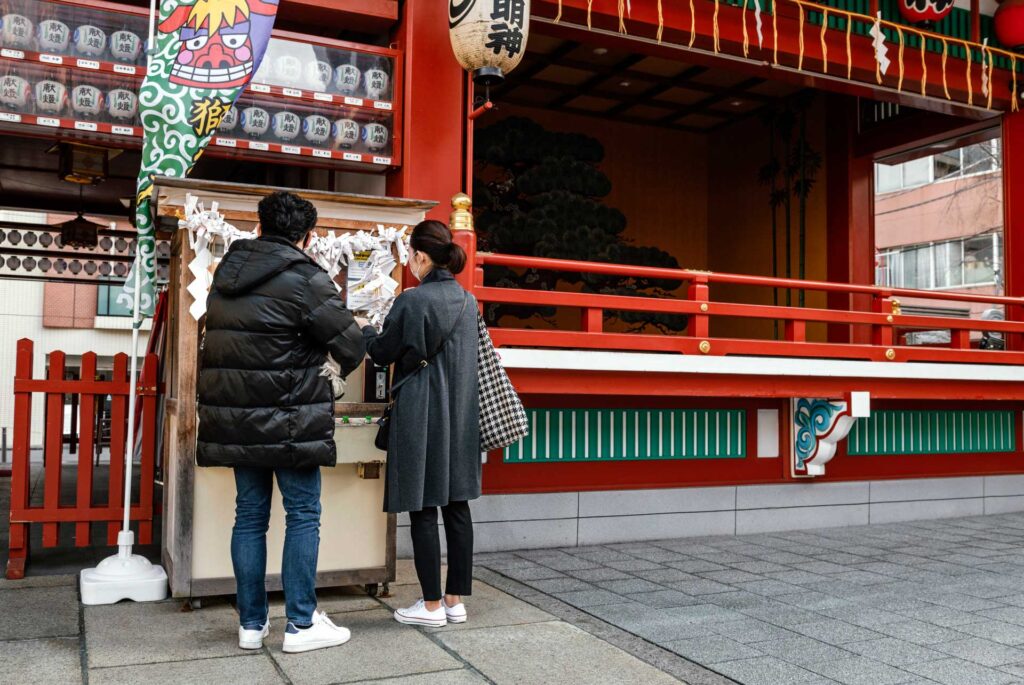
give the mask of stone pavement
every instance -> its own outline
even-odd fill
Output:
[[[1024,514],[1003,515],[733,537],[696,538],[480,555],[478,577],[525,600],[543,604],[547,610],[693,683],[714,682],[712,674],[693,665],[684,673],[665,666],[666,653],[677,655],[745,685],[771,685],[841,683],[852,685],[906,685],[928,683],[951,685],[1005,685],[1024,682]]]
[[[342,591],[320,592],[321,605],[335,621],[353,630],[353,640],[342,647],[299,655],[282,653],[283,609],[279,595],[271,607],[272,633],[263,651],[243,652],[237,648],[237,612],[227,600],[216,600],[193,612],[180,600],[149,604],[124,603],[102,607],[81,607],[74,576],[37,576],[14,582],[0,579],[0,682],[21,685],[176,685],[184,683],[264,685],[286,683],[313,685],[333,683],[372,683],[412,685],[494,683],[642,683],[654,685],[677,683],[677,679],[605,641],[482,582],[476,583],[468,624],[430,630],[398,625],[390,616],[392,606],[412,601],[418,594],[410,562],[401,562],[392,598],[381,600]]]

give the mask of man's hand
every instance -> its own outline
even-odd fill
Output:
[[[366,319],[360,316],[354,316],[355,320],[360,329],[370,325],[370,322]]]

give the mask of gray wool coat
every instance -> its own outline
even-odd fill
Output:
[[[477,301],[461,287],[448,270],[435,269],[426,275],[419,286],[405,291],[398,296],[379,333],[370,325],[362,329],[368,354],[379,365],[395,364],[394,383],[413,374],[395,393],[391,418],[385,488],[384,511],[393,512],[413,511],[479,498],[481,491],[481,472],[479,415]],[[421,369],[420,362],[437,351],[450,329],[453,334],[440,353]]]

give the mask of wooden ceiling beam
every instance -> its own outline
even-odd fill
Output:
[[[612,65],[608,65],[597,70],[591,69],[594,74],[574,88],[573,92],[566,93],[548,105],[555,109],[559,109],[575,98],[586,94],[609,77],[616,75],[643,60],[646,56],[634,54]]]
[[[500,88],[500,92],[507,93],[520,86],[524,85],[539,73],[552,64],[557,63],[580,45],[574,41],[565,41],[562,45],[546,55],[528,53],[528,56],[535,58],[536,62],[515,71],[513,80],[507,80]]]
[[[663,124],[653,120],[642,119],[638,117],[619,116],[614,119],[619,122],[671,130],[699,134],[707,133],[710,129],[706,129],[678,124]],[[610,117],[604,112],[598,112],[567,106],[559,110],[560,112],[608,121]],[[516,106],[535,109],[544,108],[530,101],[513,96],[502,99],[505,103]]]
[[[661,83],[656,84],[640,93],[634,98],[632,104],[626,103],[620,104],[608,111],[611,114],[617,114],[634,105],[645,102],[657,102],[656,96],[662,94],[671,89],[677,87],[686,87],[692,78],[707,71],[706,67],[697,66],[689,68]]]
[[[621,103],[606,111],[607,114],[618,114],[623,103],[628,108],[638,103],[627,93],[598,89],[591,89],[581,94],[585,96],[592,96],[617,101]],[[548,80],[535,78],[528,84],[533,87],[554,92],[564,93],[571,86]],[[645,104],[661,107],[666,109],[677,110],[683,105],[674,101],[652,99]],[[552,107],[552,104],[543,104],[534,102],[532,106]],[[722,113],[710,113],[714,116],[726,117],[729,115]],[[503,93],[499,99],[506,99]],[[580,96],[574,94],[573,99]]]
[[[692,114],[705,114],[712,115],[716,113],[706,108],[712,105],[729,98],[743,98],[747,89],[764,83],[764,79],[756,77],[745,80],[729,88],[723,89],[718,93],[682,108],[677,113],[663,117],[661,121],[665,123],[672,122]],[[727,113],[726,118],[732,118]]]

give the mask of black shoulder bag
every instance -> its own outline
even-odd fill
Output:
[[[375,438],[375,446],[380,450],[387,452],[389,441],[390,418],[398,389],[422,369],[428,366],[433,359],[439,355],[449,342],[466,309],[469,299],[468,295],[464,293],[464,299],[462,307],[451,328],[436,351],[428,357],[420,361],[418,367],[410,372],[400,380],[392,385],[390,389],[390,399],[381,417],[377,420],[378,432]]]

